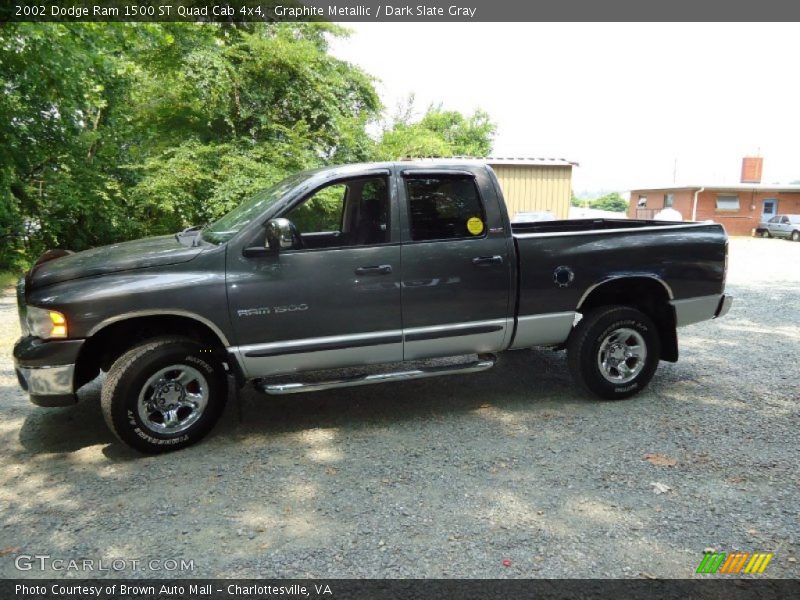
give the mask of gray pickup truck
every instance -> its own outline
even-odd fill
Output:
[[[424,161],[349,165],[301,172],[258,194],[212,224],[171,235],[127,242],[80,252],[48,251],[17,286],[22,337],[13,348],[19,382],[38,406],[64,406],[75,402],[78,388],[105,372],[100,402],[107,423],[120,439],[143,452],[158,452],[183,447],[202,438],[218,419],[229,391],[249,383],[266,394],[283,394],[486,370],[495,364],[497,352],[540,346],[567,348],[570,371],[585,389],[603,399],[627,398],[647,386],[660,360],[678,360],[677,327],[725,315],[732,299],[724,294],[728,239],[720,224],[616,220],[581,220],[510,223],[498,181],[490,167],[478,162]]]

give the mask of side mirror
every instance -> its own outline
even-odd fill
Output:
[[[267,246],[274,252],[302,247],[300,235],[295,225],[289,220],[285,218],[276,218],[270,220],[266,226],[266,236]]]

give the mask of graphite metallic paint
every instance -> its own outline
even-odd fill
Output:
[[[70,280],[107,274],[117,272],[183,263],[192,260],[204,250],[203,246],[193,247],[185,247],[172,235],[134,240],[90,249],[61,257],[36,266],[31,271],[28,283],[35,287],[43,287]]]
[[[354,331],[381,332],[401,330],[400,249],[400,221],[394,180],[390,178],[388,188],[391,206],[389,244],[283,251],[260,257],[246,257],[241,253],[244,246],[263,244],[265,232],[261,226],[248,237],[239,236],[229,243],[226,282],[231,319],[237,346],[287,344],[308,338],[328,338],[350,334]],[[281,202],[270,218],[282,216],[323,186],[350,179],[386,175],[391,169],[366,168],[362,170],[349,168],[315,173],[313,182],[292,195],[292,200]],[[270,373],[295,371],[298,363],[314,362],[305,357],[292,364],[291,354],[283,357],[247,356],[240,353],[243,370],[262,376]],[[316,360],[318,369],[347,366],[348,355],[354,360],[370,362],[370,347],[306,352]],[[371,347],[374,354],[383,362],[402,361],[402,339],[391,342]],[[239,317],[239,312],[258,307],[271,307],[303,304],[308,310],[281,313],[271,310],[247,318]],[[377,273],[356,274],[356,270],[374,265],[390,265],[392,269]]]
[[[595,285],[614,279],[637,277],[654,278],[665,282],[673,292],[675,299],[721,294],[724,286],[725,233],[721,226],[709,223],[702,226],[661,230],[656,228],[646,230],[626,229],[624,236],[604,230],[593,231],[581,236],[525,237],[514,236],[520,265],[519,314],[530,315],[576,310],[584,298],[585,291]],[[553,271],[560,265],[570,266],[576,275],[570,287],[560,288],[553,281]]]
[[[74,279],[42,288],[35,283],[26,290],[28,304],[60,311],[67,316],[69,338],[85,338],[96,333],[108,324],[129,318],[154,315],[174,315],[194,317],[205,324],[212,323],[223,345],[227,345],[233,338],[228,312],[228,304],[225,287],[225,257],[226,249],[224,245],[219,247],[207,246],[190,262],[107,274],[102,276]],[[56,259],[45,265],[56,264],[63,259]]]
[[[456,337],[420,340],[406,338],[404,360],[480,352],[494,352],[502,349],[507,338],[506,320],[510,310],[512,272],[515,268],[514,261],[510,259],[506,234],[490,230],[504,227],[504,208],[493,187],[489,170],[484,166],[470,166],[457,169],[437,168],[427,165],[420,167],[405,167],[399,180],[399,198],[404,216],[402,255],[402,306],[404,331],[425,327],[482,321],[496,321],[500,330]],[[461,175],[467,170],[474,178],[484,210],[486,222],[483,235],[467,238],[421,241],[413,241],[410,230],[409,203],[405,181],[416,176],[424,177]],[[503,260],[499,264],[475,265],[473,259],[485,256],[500,256]]]

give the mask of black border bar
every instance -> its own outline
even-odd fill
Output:
[[[782,579],[733,579],[720,577],[682,580],[639,579],[621,580],[581,580],[575,579],[553,580],[356,580],[340,579],[318,580],[196,580],[98,579],[0,580],[0,597],[4,600],[83,600],[91,597],[106,600],[224,600],[312,599],[429,600],[482,600],[499,599],[576,600],[580,599],[647,600],[748,600],[752,598],[763,600],[781,600],[800,597],[800,580]],[[103,589],[100,595],[89,593],[66,594],[54,593],[54,589],[79,588],[83,586]],[[38,587],[43,593],[22,593],[16,586]],[[123,588],[153,588],[143,593],[126,593]],[[171,593],[165,593],[161,587],[171,588]]]
[[[668,22],[749,22],[800,21],[800,3],[784,0],[671,0],[667,2],[652,0],[571,0],[564,2],[548,0],[393,0],[3,0],[0,4],[0,21],[22,22],[49,21],[78,22],[238,22],[277,21],[294,22],[319,20],[345,22],[615,22],[663,21]]]

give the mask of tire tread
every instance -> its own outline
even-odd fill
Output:
[[[164,336],[153,338],[137,345],[122,354],[111,366],[102,387],[101,394],[101,411],[107,425],[117,438],[124,443],[129,444],[120,433],[114,421],[112,408],[114,399],[117,393],[117,388],[121,379],[131,366],[138,360],[149,353],[157,350],[166,345],[177,343],[193,343],[191,338],[180,336]]]
[[[650,320],[648,316],[634,307],[623,305],[610,305],[598,307],[587,312],[572,332],[567,344],[567,356],[568,368],[574,381],[578,383],[579,387],[594,396],[598,396],[608,401],[611,396],[606,396],[593,389],[586,377],[582,363],[585,345],[594,343],[589,338],[593,328],[599,321],[609,318],[613,321],[615,313],[620,313],[619,318],[630,317],[630,311],[638,312]],[[643,385],[631,394],[621,394],[613,398],[623,399],[637,393],[646,386],[652,376],[652,372],[646,379]],[[652,353],[653,349],[649,347],[648,351]],[[661,350],[656,350],[657,356]]]

